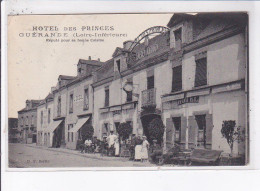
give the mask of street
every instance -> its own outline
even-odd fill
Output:
[[[9,168],[26,168],[49,167],[147,167],[155,166],[147,162],[131,161],[127,158],[115,157],[102,157],[98,154],[83,154],[78,151],[74,150],[70,150],[63,148],[49,148],[38,146],[34,144],[9,143]]]

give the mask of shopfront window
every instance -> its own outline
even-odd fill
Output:
[[[206,115],[196,115],[195,118],[196,121],[198,126],[198,132],[197,143],[199,147],[205,147],[206,145]]]
[[[178,143],[180,142],[180,136],[181,132],[180,134],[181,130],[181,117],[173,117],[173,122],[175,131],[174,140],[177,144]]]

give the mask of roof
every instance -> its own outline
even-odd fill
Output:
[[[64,80],[72,80],[76,78],[75,76],[61,75],[59,75],[59,79]]]
[[[97,75],[97,81],[101,81],[103,79],[113,76],[114,70],[114,61],[115,60],[111,59],[107,61],[103,64],[103,66],[102,67],[97,70],[96,69]]]
[[[105,63],[98,60],[89,60],[79,59],[78,65],[79,64],[84,64],[98,66],[102,66],[103,63]]]
[[[23,108],[23,109],[18,111],[18,113],[29,111],[36,109],[38,106],[43,100],[26,100],[26,103],[28,101],[32,103],[32,108],[26,109],[28,108]]]

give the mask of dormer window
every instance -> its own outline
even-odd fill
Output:
[[[78,68],[78,73],[81,74],[81,68]]]
[[[181,49],[182,39],[182,28],[178,28],[178,29],[174,31],[175,43],[175,48],[176,50],[180,50]]]
[[[118,71],[120,72],[120,60],[117,60],[116,62]]]

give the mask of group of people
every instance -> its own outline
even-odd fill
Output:
[[[130,160],[135,160],[147,161],[149,157],[148,154],[149,147],[150,145],[148,141],[147,140],[146,136],[144,136],[141,138],[140,136],[136,137],[135,134],[132,134],[131,142],[130,147],[130,154],[131,152]]]
[[[103,140],[101,141],[99,140],[95,137],[92,139],[89,138],[84,141],[84,144],[81,145],[81,152],[96,153],[100,153],[102,157],[103,155],[109,156],[116,156],[116,157],[120,156],[120,142],[119,138],[115,133],[114,135],[114,131],[110,131],[110,132],[109,136],[103,136]],[[161,154],[161,148],[159,144],[158,145],[156,140],[154,140],[152,145],[150,147],[150,143],[148,141],[146,136],[137,136],[134,134],[132,134],[127,148],[129,149],[130,155],[130,160],[139,161],[143,161],[141,162],[148,161],[150,157],[152,161],[156,155],[156,153],[160,152]]]

